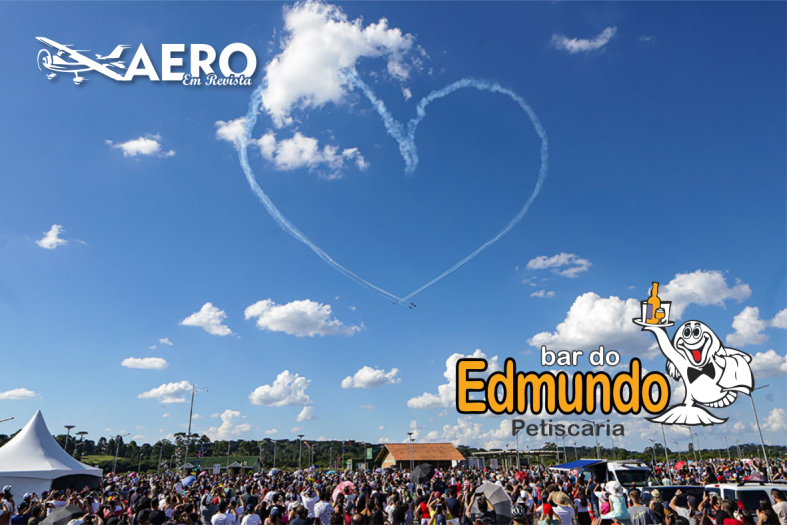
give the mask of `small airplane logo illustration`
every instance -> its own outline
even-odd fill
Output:
[[[125,49],[131,46],[119,45],[107,56],[96,54],[96,61],[80,53],[89,51],[71,49],[72,45],[63,45],[44,37],[36,37],[37,40],[58,51],[53,57],[47,49],[41,49],[38,54],[37,59],[39,70],[43,71],[42,66],[52,72],[46,75],[48,79],[52,80],[60,73],[72,73],[76,76],[73,80],[77,86],[87,79],[78,74],[87,71],[97,71],[117,81],[123,81],[124,77],[110,68],[126,69],[124,62],[118,60]],[[62,58],[64,54],[74,61],[69,61]]]

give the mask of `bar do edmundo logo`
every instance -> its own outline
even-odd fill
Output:
[[[489,412],[496,414],[539,414],[545,411],[549,414],[593,414],[598,410],[603,413],[638,414],[643,411],[651,415],[647,420],[667,425],[717,425],[728,421],[712,414],[709,410],[731,406],[740,392],[749,396],[755,386],[750,364],[751,356],[739,350],[725,346],[713,330],[702,321],[692,320],[682,323],[670,339],[666,329],[676,325],[670,319],[671,301],[661,301],[658,282],[653,282],[648,299],[641,301],[640,317],[631,320],[637,325],[654,334],[659,348],[666,359],[666,372],[672,379],[685,383],[684,400],[670,406],[670,388],[667,376],[660,372],[645,373],[639,359],[632,358],[628,368],[612,377],[605,371],[574,372],[571,376],[566,371],[518,372],[513,358],[506,359],[503,370],[493,372],[485,379],[470,377],[471,373],[485,372],[489,365],[485,358],[459,358],[456,367],[457,382],[456,391],[457,410],[461,413],[478,414]],[[554,350],[541,346],[541,366],[576,367],[584,350]],[[592,367],[617,367],[620,363],[620,354],[603,346],[589,352],[588,361]]]
[[[187,53],[186,44],[162,44],[161,48],[160,73],[156,69],[143,43],[138,46],[128,66],[123,58],[130,45],[118,45],[108,54],[92,53],[95,58],[91,58],[89,50],[75,50],[72,44],[62,44],[46,37],[35,37],[48,47],[40,50],[37,55],[38,68],[43,72],[50,71],[45,76],[50,80],[55,80],[60,73],[66,75],[73,74],[73,84],[79,85],[89,79],[79,73],[97,72],[116,81],[125,82],[131,81],[138,77],[146,77],[151,81],[179,82],[188,86],[212,85],[217,86],[251,86],[251,78],[256,70],[257,62],[256,54],[248,45],[241,43],[233,43],[227,46],[218,54],[212,46],[205,44],[191,44]],[[239,72],[233,71],[230,65],[230,58],[238,52],[246,58],[246,68]],[[189,73],[173,69],[185,67],[185,59],[188,58]],[[55,49],[54,55],[48,48]],[[219,73],[214,70],[217,64]]]

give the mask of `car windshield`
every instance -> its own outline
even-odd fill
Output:
[[[648,470],[616,470],[615,474],[620,484],[626,487],[631,486],[632,482],[637,486],[645,486],[649,485],[650,473]]]

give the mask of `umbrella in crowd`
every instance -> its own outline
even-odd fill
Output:
[[[476,491],[477,496],[471,512],[478,514],[479,512],[477,505],[478,495],[482,493],[493,507],[496,515],[496,525],[508,525],[511,521],[511,513],[512,501],[502,486],[489,482],[484,482]]]
[[[196,479],[196,477],[192,475],[188,476],[182,480],[182,486],[187,487],[193,483]]]
[[[82,517],[84,513],[80,507],[74,504],[59,508],[53,511],[42,521],[42,525],[67,525],[72,520]]]
[[[526,473],[523,471],[519,471],[515,473],[515,476],[514,476],[516,480],[521,482],[522,481],[526,478]]]
[[[410,477],[412,482],[416,484],[421,484],[426,482],[430,480],[434,477],[435,472],[435,468],[431,465],[427,463],[424,463],[419,465],[411,472]]]
[[[339,494],[343,493],[345,489],[349,489],[349,493],[354,493],[355,489],[354,484],[349,481],[343,481],[337,485],[332,494],[332,498],[334,502],[338,498]]]

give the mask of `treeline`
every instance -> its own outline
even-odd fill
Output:
[[[117,454],[117,472],[154,472],[161,468],[182,466],[187,442],[189,452],[187,462],[195,464],[198,460],[201,468],[208,468],[217,463],[223,466],[233,461],[246,462],[250,467],[259,457],[266,469],[274,466],[278,468],[289,469],[297,468],[300,451],[302,467],[314,464],[323,469],[335,468],[351,459],[353,464],[366,463],[371,466],[380,466],[374,462],[383,446],[354,441],[307,441],[300,445],[298,439],[228,440],[213,441],[205,435],[193,434],[189,438],[183,433],[178,433],[173,440],[163,439],[152,444],[112,437],[93,440],[70,436],[66,445],[66,434],[54,436],[56,440],[70,455],[89,464],[111,471]],[[658,443],[640,452],[618,448],[599,447],[600,457],[606,459],[636,459],[652,462],[655,454],[656,461],[663,462],[665,457],[663,445]],[[690,444],[682,450],[668,449],[671,460],[727,458],[727,449],[706,449],[694,451]],[[598,456],[595,446],[573,446],[569,443],[565,448],[560,444],[560,461],[572,461],[576,458],[594,458]],[[761,457],[763,452],[757,443],[740,443],[740,454],[742,458]],[[766,450],[770,459],[783,458],[787,451],[787,447],[768,445]],[[547,464],[554,464],[554,457],[533,455],[529,458],[534,463],[540,460]],[[458,449],[466,457],[483,450],[459,445]],[[555,451],[556,446],[553,441],[539,445],[533,444],[531,448]],[[738,445],[732,445],[728,451],[733,460],[738,458]],[[527,457],[524,443],[520,443],[521,449],[520,459],[524,462]],[[0,435],[0,447],[14,436]],[[367,460],[367,449],[372,449],[372,460]]]

